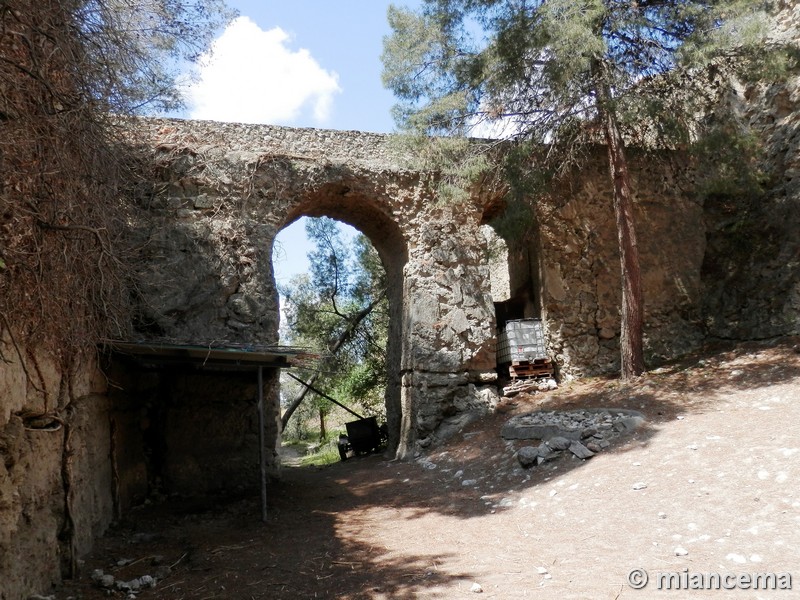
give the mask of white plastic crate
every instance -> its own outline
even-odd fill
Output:
[[[507,322],[505,328],[498,337],[497,360],[500,364],[518,361],[532,361],[542,358],[547,358],[547,352],[542,323],[540,319],[522,319]]]

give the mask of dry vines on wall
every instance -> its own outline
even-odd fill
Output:
[[[98,340],[107,335],[118,335],[128,327],[126,269],[120,241],[126,220],[122,193],[129,180],[126,151],[111,138],[102,107],[88,95],[82,70],[87,67],[83,49],[74,32],[70,2],[59,0],[15,0],[0,2],[0,327],[4,335],[12,335],[14,349],[1,348],[5,359],[25,359],[24,354],[34,348],[50,351],[67,368],[79,354],[93,349]]]

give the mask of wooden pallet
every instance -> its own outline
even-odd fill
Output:
[[[531,362],[527,361],[513,361],[509,368],[509,373],[512,379],[519,377],[553,377],[553,368],[552,361],[548,358],[540,358]]]

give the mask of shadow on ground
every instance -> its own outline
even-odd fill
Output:
[[[793,348],[794,339],[780,342],[710,349],[664,366],[626,385],[612,379],[593,379],[564,387],[552,394],[515,400],[499,412],[471,425],[446,445],[431,452],[424,463],[390,462],[375,454],[324,467],[286,468],[283,480],[269,486],[268,522],[261,523],[258,497],[189,499],[174,498],[163,504],[134,511],[98,544],[96,553],[85,563],[83,578],[68,585],[64,593],[83,598],[107,597],[105,592],[92,586],[88,574],[98,567],[122,580],[155,572],[156,564],[171,566],[171,572],[154,589],[141,592],[138,598],[189,599],[223,598],[274,599],[317,598],[415,598],[426,589],[469,581],[469,574],[439,571],[436,564],[447,560],[452,549],[431,542],[430,554],[400,553],[371,540],[380,540],[382,531],[364,531],[365,527],[379,527],[389,532],[413,520],[436,514],[451,517],[456,528],[460,519],[489,519],[503,510],[502,495],[529,490],[581,468],[586,462],[567,457],[527,471],[519,467],[510,446],[499,437],[500,428],[510,416],[534,410],[567,410],[577,408],[625,408],[644,412],[648,424],[604,451],[618,454],[650,443],[661,431],[662,425],[680,415],[724,407],[725,396],[734,390],[765,388],[800,377],[800,360]],[[137,561],[125,566],[116,566],[123,558]]]

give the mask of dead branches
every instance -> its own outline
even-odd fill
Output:
[[[126,221],[126,205],[118,190],[127,188],[128,167],[123,146],[113,139],[102,104],[90,98],[78,69],[85,64],[85,54],[73,27],[71,2],[18,0],[4,3],[0,13],[0,306],[4,330],[12,332],[21,345],[48,349],[66,362],[94,346],[97,340],[115,334],[128,323],[126,257],[121,240]]]

